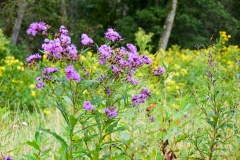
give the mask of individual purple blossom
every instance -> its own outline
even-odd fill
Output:
[[[108,41],[109,40],[113,42],[118,41],[123,41],[124,40],[119,34],[119,33],[114,30],[115,29],[109,28],[107,32],[105,33],[105,37]]]
[[[106,64],[106,63],[105,59],[101,58],[99,59],[99,63],[105,66]]]
[[[160,66],[154,70],[154,75],[157,76],[162,76],[165,72],[165,71],[164,67]]]
[[[36,60],[41,58],[41,54],[40,56],[39,53],[35,53],[37,54],[30,55],[26,60],[27,63],[32,62],[30,61]]]
[[[133,85],[137,85],[138,83],[138,81],[131,76],[127,76],[127,82],[131,82]]]
[[[146,96],[146,98],[150,97],[151,95],[150,91],[146,88],[145,88],[141,90],[141,94],[142,94]]]
[[[110,59],[111,57],[112,50],[111,47],[110,47],[106,45],[102,45],[98,48],[98,52],[100,55],[100,57]]]
[[[137,51],[137,47],[132,44],[128,43],[127,46],[127,47],[130,51],[130,52],[134,54],[138,54]]]
[[[61,53],[62,53],[64,49],[63,48],[61,42],[59,38],[57,38],[53,40],[45,39],[44,42],[46,43],[42,44],[42,49],[47,52],[48,56],[53,56],[59,58],[57,59],[61,59],[62,57]]]
[[[71,44],[71,38],[69,36],[62,34],[60,37],[61,43],[65,46]]]
[[[69,65],[66,69],[65,67],[66,77],[67,79],[71,80],[75,80],[76,82],[80,82],[80,77],[79,73],[78,73],[75,71],[73,66],[71,65]]]
[[[87,111],[90,111],[94,109],[94,107],[89,101],[85,101],[83,104],[83,108]]]
[[[5,157],[4,156],[4,160],[11,160],[13,159],[9,156]]]
[[[73,57],[77,55],[77,50],[75,45],[71,44],[71,45],[67,47],[67,52]]]
[[[36,86],[37,89],[42,89],[44,86],[43,79],[41,77],[37,77],[36,79],[38,82],[38,84]]]
[[[142,55],[143,64],[144,63],[150,65],[152,64],[152,60],[148,57],[146,55]]]
[[[51,74],[59,71],[58,68],[49,67],[45,67],[45,68],[42,72],[43,75],[50,75]]]
[[[118,112],[114,109],[116,109],[116,106],[110,106],[112,107],[104,108],[104,110],[105,112],[108,117],[111,118],[118,116]]]
[[[138,104],[145,103],[147,98],[151,96],[151,95],[150,91],[146,88],[145,88],[141,90],[140,94],[134,95],[133,94],[132,100],[132,104],[134,107],[138,105]]]
[[[142,58],[141,58],[137,52],[135,53],[129,52],[128,55],[128,61],[132,68],[137,68],[141,66],[142,66],[143,62]]]
[[[111,91],[108,86],[106,89],[108,96],[112,95],[111,94]]]
[[[61,28],[59,30],[61,34],[62,35],[68,36],[66,35],[68,35],[68,31],[63,25],[59,27]]]
[[[81,42],[83,45],[92,45],[93,44],[93,40],[90,38],[89,38],[87,34],[82,34],[81,39],[82,39]]]
[[[27,33],[32,35],[35,36],[36,35],[38,31],[42,31],[42,34],[46,34],[47,27],[46,26],[45,22],[39,21],[41,22],[35,22],[31,24],[30,25],[30,26],[27,31]]]
[[[149,119],[152,123],[153,122],[155,121],[154,117],[149,117]]]
[[[111,65],[112,71],[113,73],[117,73],[118,72],[122,70],[118,68],[114,65]]]

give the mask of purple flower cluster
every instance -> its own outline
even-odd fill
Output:
[[[55,58],[60,59],[62,58],[62,54],[61,54],[63,51],[64,50],[61,44],[61,42],[59,38],[57,38],[52,40],[46,39],[43,41],[46,43],[42,44],[42,48],[46,53],[47,51],[47,55],[49,59],[53,58],[57,57]]]
[[[46,33],[47,29],[47,27],[45,23],[46,22],[39,21],[41,22],[36,22],[32,23],[27,31],[27,33],[32,35],[35,36],[36,35],[38,31],[42,31],[42,34],[45,35],[46,35],[47,31]]]
[[[79,73],[77,73],[72,65],[69,65],[66,69],[65,67],[66,77],[67,79],[71,80],[75,80],[76,82],[80,82],[80,77]]]
[[[138,104],[145,103],[147,98],[151,96],[151,94],[147,88],[143,88],[145,89],[142,89],[141,93],[137,95],[134,95],[132,98],[132,104],[134,107],[138,105]]]
[[[87,111],[90,111],[94,109],[94,107],[89,101],[85,101],[83,104],[83,108]]]
[[[60,80],[53,79],[51,75],[54,73],[59,71],[58,68],[49,67],[45,67],[43,71],[42,72],[43,78],[39,77],[38,77],[35,79],[39,82],[38,83],[36,86],[37,89],[42,89],[44,86],[44,82],[50,81],[51,82],[59,81]]]
[[[51,75],[51,74],[59,71],[58,68],[49,67],[45,67],[45,68],[42,72],[43,75]]]
[[[99,52],[100,59],[106,59],[104,58],[109,59],[111,58],[111,56],[112,51],[111,47],[110,47],[106,45],[101,45],[98,49],[98,54]]]
[[[126,77],[125,78],[126,81],[132,83],[132,84],[137,86],[138,82],[137,80],[133,78],[133,72],[144,64],[152,65],[152,60],[145,55],[141,56],[139,54],[137,51],[137,47],[132,44],[127,44],[127,48],[122,47],[118,49],[113,50],[110,46],[105,45],[101,45],[98,49],[99,59],[99,63],[106,65],[106,62],[110,62],[111,70],[112,68],[112,73],[116,75],[117,77],[122,76],[122,78]],[[108,32],[104,34],[107,35]],[[111,30],[110,28],[109,33]],[[126,74],[121,74],[124,73]]]
[[[29,62],[34,61],[41,58],[41,54],[40,56],[39,53],[35,53],[37,54],[30,55],[26,60],[27,63],[31,63]]]
[[[82,39],[81,42],[83,45],[93,45],[93,40],[90,38],[89,38],[87,34],[82,34],[81,39]]]
[[[53,60],[63,59],[63,55],[68,60],[76,60],[78,59],[77,52],[75,45],[71,44],[71,39],[68,35],[68,30],[63,26],[61,26],[59,30],[60,33],[59,34],[55,34],[54,39],[49,39],[47,38],[45,39],[43,45],[42,43],[42,48],[47,54],[48,59]],[[43,35],[47,35],[47,27],[44,22],[34,22],[36,23],[32,23],[27,31],[28,34],[32,34],[34,36],[36,35],[37,31],[43,31],[42,33]]]
[[[111,41],[112,42],[119,41],[123,41],[124,39],[120,36],[118,32],[114,31],[115,30],[111,28],[110,27],[106,33],[105,32],[105,37],[106,39]]]
[[[104,110],[106,115],[110,118],[112,118],[118,116],[118,112],[116,110],[116,106],[110,106],[112,107],[104,108]]]
[[[154,75],[157,76],[162,76],[165,72],[165,71],[164,67],[160,66],[154,70]]]
[[[38,84],[36,86],[37,89],[42,89],[44,86],[43,79],[41,77],[37,77],[36,79],[38,82]]]
[[[4,160],[11,160],[13,159],[9,156],[5,157],[4,156]]]

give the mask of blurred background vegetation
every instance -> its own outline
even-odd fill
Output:
[[[134,42],[135,34],[140,26],[146,33],[150,32],[154,33],[152,40],[153,52],[157,51],[162,32],[164,28],[164,23],[168,13],[170,0],[83,0],[1,0],[0,7],[0,27],[5,35],[10,38],[14,31],[14,25],[20,21],[16,21],[22,18],[20,24],[19,33],[14,44],[16,44],[20,50],[28,50],[20,54],[13,46],[13,53],[18,58],[25,57],[30,54],[36,52],[42,42],[42,38],[32,37],[27,35],[26,30],[31,23],[42,20],[49,24],[54,28],[64,24],[70,30],[72,41],[79,48],[81,47],[80,38],[81,34],[85,33],[92,37],[96,42],[100,42],[104,32],[110,27],[114,28],[126,39],[125,43],[130,42]],[[239,30],[240,24],[240,13],[238,10],[240,7],[240,1],[232,0],[179,0],[177,4],[177,8],[174,22],[168,46],[177,45],[184,49],[195,49],[195,44],[208,44],[210,38],[214,34],[215,39],[218,35],[219,31],[225,31],[232,36],[228,44],[240,45],[240,34]]]

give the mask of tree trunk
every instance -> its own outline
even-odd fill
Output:
[[[176,11],[177,4],[177,0],[170,0],[170,8],[169,12],[165,21],[164,28],[160,41],[160,45],[159,49],[163,49],[164,51],[166,50],[169,39],[171,33],[172,27],[173,24]]]
[[[67,24],[67,17],[68,19],[67,15],[67,11],[66,6],[67,8],[65,0],[61,0],[61,4],[62,16],[61,18],[62,24],[63,25],[66,27],[68,26],[66,26]]]
[[[25,2],[23,2],[19,4],[18,12],[17,17],[14,24],[13,30],[11,36],[11,43],[14,45],[16,45],[20,29],[21,29],[22,20],[24,16],[24,12],[27,6],[27,3]]]

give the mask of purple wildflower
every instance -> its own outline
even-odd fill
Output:
[[[107,32],[105,33],[105,37],[108,41],[109,40],[113,42],[117,41],[121,41],[124,40],[119,34],[118,32],[114,31],[114,29],[110,28],[109,28]]]
[[[131,76],[128,76],[127,78],[127,82],[131,82],[133,85],[137,85],[138,83],[138,81]]]
[[[146,55],[142,55],[143,64],[144,63],[150,65],[152,64],[152,60],[148,57]]]
[[[137,47],[132,44],[128,43],[127,46],[127,47],[130,51],[130,52],[134,54],[138,54],[137,51]]]
[[[62,57],[61,53],[63,52],[63,48],[61,42],[59,38],[57,38],[53,40],[45,39],[44,42],[46,43],[42,44],[42,49],[48,53],[48,55],[54,56],[58,58],[59,59],[63,58]]]
[[[62,34],[60,37],[61,43],[65,46],[71,44],[71,38],[69,36]]]
[[[106,63],[105,59],[101,58],[99,59],[99,63],[105,66],[106,64]]]
[[[36,86],[37,89],[42,89],[44,86],[43,79],[41,77],[37,77],[36,79],[38,82],[38,84]]]
[[[49,67],[45,67],[45,68],[42,72],[43,75],[50,75],[51,74],[59,71],[58,68]]]
[[[111,65],[112,71],[114,73],[116,73],[120,71],[121,70],[114,65]]]
[[[146,96],[146,98],[150,97],[151,95],[150,91],[146,88],[145,88],[141,90],[141,94],[142,94]]]
[[[4,156],[4,160],[11,160],[13,159],[9,156],[5,157]]]
[[[152,123],[153,122],[155,121],[154,117],[150,117],[149,119]]]
[[[157,76],[161,76],[165,73],[165,69],[161,66],[160,66],[154,70],[154,75]]]
[[[72,57],[76,56],[77,54],[77,50],[75,45],[71,44],[71,45],[67,47],[67,50]]]
[[[108,96],[112,95],[111,94],[111,91],[108,86],[106,89]]]
[[[41,54],[40,56],[39,53],[35,53],[37,54],[30,55],[26,60],[27,63],[32,62],[30,61],[36,60],[41,58]]]
[[[82,39],[81,42],[83,45],[92,45],[93,44],[93,40],[86,35],[88,34],[82,34],[81,39]]]
[[[112,50],[111,47],[110,47],[106,45],[102,45],[98,48],[98,52],[100,55],[100,57],[110,59],[111,57]]]
[[[36,22],[32,23],[27,31],[27,33],[32,35],[35,36],[36,35],[38,31],[42,31],[42,34],[46,34],[47,27],[46,26],[45,22]]]
[[[61,28],[59,30],[61,34],[62,35],[68,36],[66,35],[68,35],[68,31],[63,25],[59,27]]]
[[[116,106],[112,106],[108,108],[104,108],[104,110],[106,114],[109,118],[112,118],[118,116],[118,112],[114,109],[116,109]]]
[[[138,104],[145,103],[147,98],[151,96],[151,94],[147,88],[143,88],[145,89],[142,89],[141,93],[137,95],[134,95],[132,98],[132,104],[134,107],[138,105]]]
[[[71,65],[69,65],[66,69],[65,67],[66,77],[67,79],[71,80],[75,80],[76,82],[80,82],[80,77],[79,73],[78,73],[75,71],[73,66]]]
[[[94,107],[89,101],[85,101],[83,104],[83,108],[87,111],[90,111],[94,109]]]

